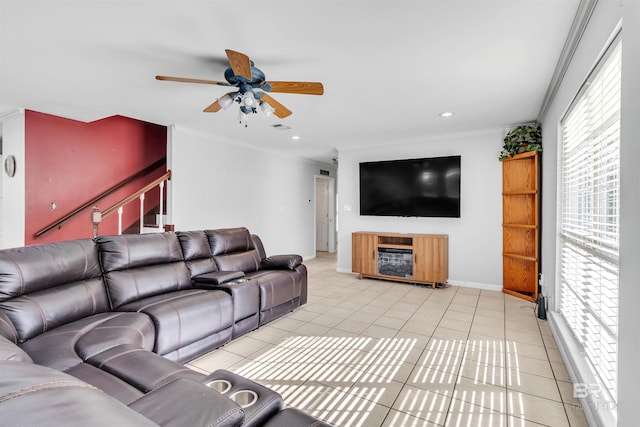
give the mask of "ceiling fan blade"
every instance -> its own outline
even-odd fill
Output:
[[[273,98],[266,93],[261,92],[263,96],[261,99],[275,109],[274,115],[279,118],[283,118],[287,117],[292,114],[292,112]]]
[[[227,82],[218,81],[201,79],[189,78],[177,77],[157,75],[156,78],[157,80],[166,81],[193,83],[208,84],[217,85],[230,86]]]
[[[298,82],[276,81],[268,81],[268,83],[271,87],[271,92],[304,94],[321,95],[324,93],[324,89],[322,83],[316,82]]]
[[[251,63],[249,57],[245,54],[228,49],[225,50],[225,51],[229,60],[229,62],[234,74],[239,77],[243,77],[250,81],[252,80]]]
[[[203,110],[203,112],[216,112],[226,108],[233,103],[233,99],[238,92],[233,91],[227,93],[219,98]]]
[[[222,109],[222,107],[219,102],[219,100],[216,100],[215,102],[211,104],[202,111],[205,112],[216,112]]]

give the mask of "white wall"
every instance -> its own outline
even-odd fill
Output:
[[[5,248],[23,246],[25,241],[25,150],[24,146],[25,134],[25,126],[24,111],[18,110],[0,115],[0,122],[2,122],[3,144],[3,161],[7,156],[12,155],[16,157],[16,171],[14,177],[9,177],[5,174],[4,165],[0,165],[0,173],[4,174],[1,184],[2,197],[1,234],[0,248]]]
[[[633,0],[599,0],[586,30],[559,89],[543,119],[543,143],[545,150],[543,159],[542,269],[545,279],[544,293],[551,296],[550,305],[550,321],[562,351],[567,358],[567,366],[575,382],[591,382],[580,370],[580,349],[571,349],[571,334],[563,331],[561,321],[557,313],[557,291],[556,248],[557,232],[556,221],[558,124],[562,116],[596,62],[616,28],[622,20],[622,63],[621,175],[619,290],[618,371],[618,393],[617,415],[615,406],[587,404],[583,406],[593,425],[613,425],[624,426],[637,425],[638,410],[640,406],[638,356],[640,352],[640,337],[638,333],[640,294],[640,223],[638,214],[640,210],[640,176],[638,172],[640,123],[640,16],[640,2]]]
[[[335,168],[329,166],[270,152],[252,149],[217,140],[213,137],[179,127],[171,127],[168,148],[168,164],[172,171],[170,221],[176,226],[176,230],[195,230],[244,226],[261,237],[268,255],[284,253],[297,253],[308,259],[315,256],[315,177],[321,169],[330,170],[331,176],[335,177]]]
[[[640,335],[637,328],[640,323],[640,188],[640,174],[637,167],[640,155],[640,1],[625,1],[623,16],[623,35],[622,76],[623,94],[622,98],[621,161],[621,204],[620,275],[619,341],[618,349],[619,361],[618,388],[618,426],[624,426],[637,424],[640,395],[638,388],[640,381],[640,370],[638,366],[640,351]]]
[[[449,234],[449,283],[499,289],[502,285],[502,238],[501,165],[498,158],[505,132],[501,129],[475,134],[426,139],[416,142],[363,149],[339,150],[338,214],[339,224],[338,249],[338,271],[351,272],[351,233],[355,231],[370,231],[439,234]],[[444,156],[461,155],[461,218],[412,218],[359,216],[359,162]]]

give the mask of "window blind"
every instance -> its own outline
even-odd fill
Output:
[[[559,309],[583,350],[583,354],[612,398],[616,402],[618,315],[619,181],[621,73],[621,41],[614,42],[592,73],[561,121],[559,232],[558,246],[559,260]]]

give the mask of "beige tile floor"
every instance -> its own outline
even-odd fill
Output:
[[[355,274],[336,273],[336,257],[320,252],[317,258],[306,262],[309,272],[309,302],[297,310],[188,364],[192,368],[206,373],[225,368],[272,388],[282,394],[287,405],[299,408],[337,426],[488,426],[492,427],[587,426],[586,420],[577,400],[572,397],[572,385],[547,323],[536,318],[532,303],[494,291],[488,291],[452,286],[440,289],[375,280],[359,280]]]

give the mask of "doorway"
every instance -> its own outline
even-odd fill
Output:
[[[3,221],[3,181],[4,177],[3,176],[2,170],[0,170],[0,248],[4,247],[2,243],[3,243],[3,226],[4,222]],[[0,165],[4,165],[3,144],[3,134],[2,129],[3,127],[0,121]]]
[[[315,245],[316,251],[327,252],[334,253],[336,249],[335,192],[335,179],[324,176],[315,176],[315,183]]]

